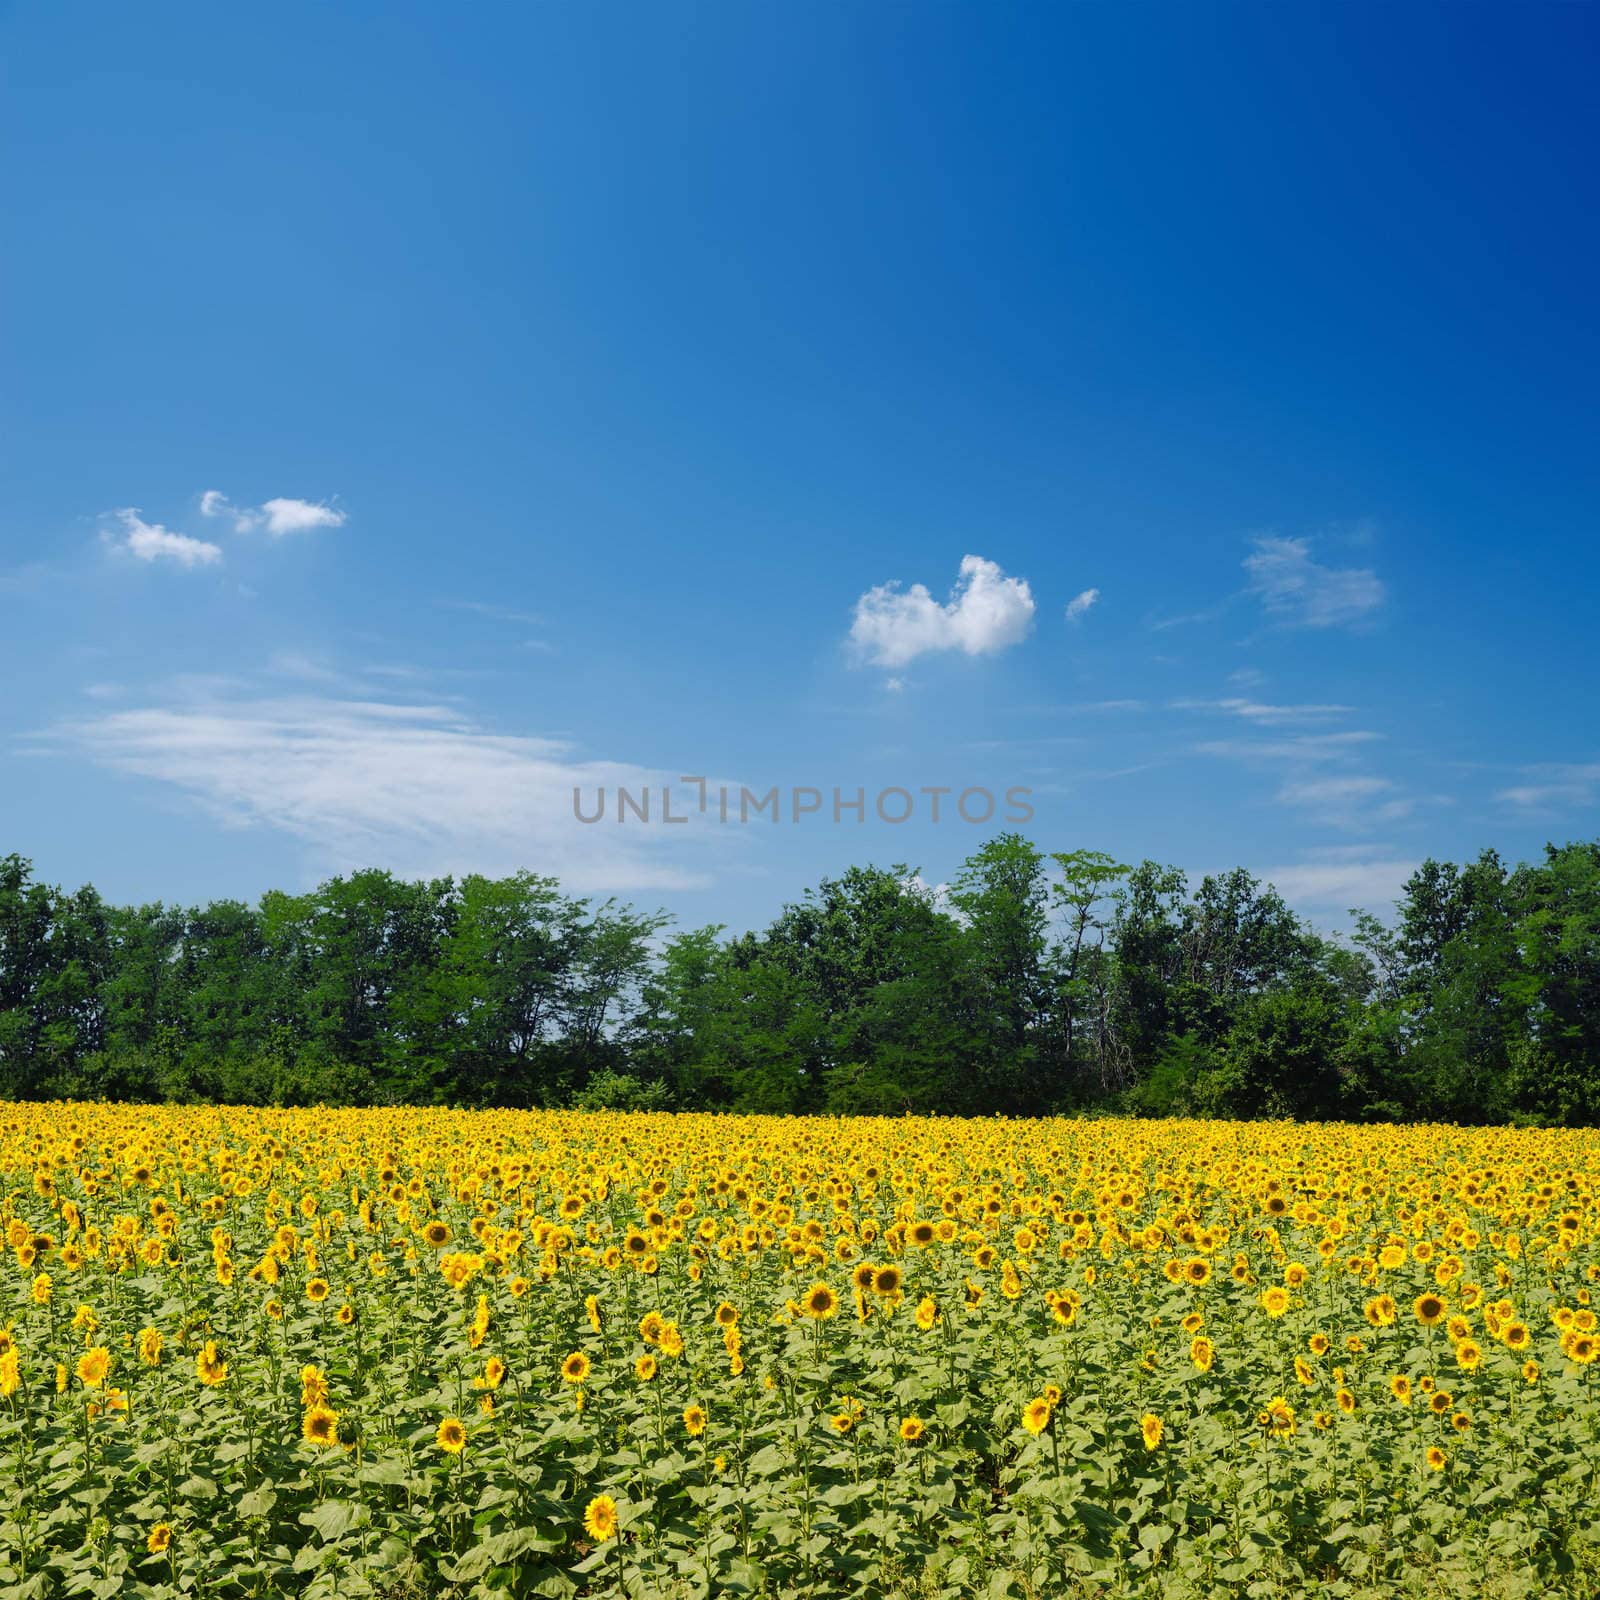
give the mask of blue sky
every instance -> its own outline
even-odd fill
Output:
[[[1324,926],[1357,903],[1383,908],[1415,861],[1594,835],[1600,773],[1592,652],[1600,457],[1594,446],[1597,25],[1592,7],[580,6],[161,7],[13,6],[1,23],[8,216],[0,533],[1,847],[120,900],[250,897],[364,863],[417,873],[535,869],[700,921],[758,925],[822,873],[869,859],[945,878],[991,829],[929,817],[922,786],[1030,788],[1038,844],[1264,873]],[[670,785],[693,773],[735,785],[866,789],[867,821],[579,825],[571,787]],[[920,800],[907,824],[878,822],[869,799],[892,785]]]

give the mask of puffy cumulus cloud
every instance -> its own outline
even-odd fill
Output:
[[[1383,604],[1386,597],[1386,587],[1372,570],[1364,568],[1336,568],[1320,564],[1312,558],[1310,541],[1302,538],[1260,537],[1254,540],[1254,551],[1243,562],[1251,591],[1260,598],[1267,612],[1286,625],[1322,628],[1359,622]]]
[[[145,521],[137,508],[123,508],[115,514],[124,534],[117,547],[148,563],[163,561],[189,568],[214,564],[221,560],[222,551],[216,544],[171,531],[159,524]]]
[[[1007,577],[998,563],[971,554],[962,559],[957,581],[947,602],[940,604],[920,582],[905,590],[896,582],[875,586],[857,600],[850,636],[853,646],[866,660],[883,667],[900,667],[927,653],[957,650],[972,656],[993,653],[1022,641],[1031,627],[1036,608],[1027,580]]]

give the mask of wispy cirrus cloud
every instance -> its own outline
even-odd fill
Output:
[[[1296,735],[1269,739],[1236,739],[1203,741],[1195,746],[1196,753],[1224,759],[1266,764],[1322,763],[1353,760],[1359,755],[1363,747],[1382,740],[1384,736],[1373,730],[1349,730],[1338,732]]]
[[[1084,590],[1069,601],[1065,609],[1065,619],[1073,623],[1080,621],[1099,601],[1101,592],[1096,586]]]
[[[1261,601],[1266,611],[1282,625],[1321,628],[1353,624],[1365,619],[1385,602],[1386,586],[1370,568],[1334,568],[1313,560],[1310,539],[1264,536],[1255,538],[1253,553],[1243,561],[1249,588]]]
[[[1237,697],[1219,699],[1182,699],[1172,702],[1172,709],[1195,711],[1212,711],[1238,717],[1254,724],[1266,726],[1304,722],[1315,722],[1352,713],[1355,707],[1339,704],[1270,704]]]
[[[1191,703],[1191,708],[1221,711],[1263,730],[1263,736],[1202,741],[1193,747],[1197,754],[1234,762],[1277,776],[1274,802],[1319,823],[1347,830],[1401,819],[1412,811],[1415,803],[1392,780],[1364,769],[1366,757],[1383,736],[1370,729],[1293,732],[1294,723],[1316,723],[1352,709],[1329,704],[1275,705],[1239,700]]]
[[[1523,768],[1523,775],[1528,781],[1503,788],[1495,792],[1494,798],[1503,804],[1529,814],[1550,815],[1594,805],[1600,797],[1600,762],[1569,764],[1542,764]]]
[[[33,740],[35,752],[73,752],[103,767],[156,783],[225,827],[270,829],[299,839],[320,871],[378,864],[408,875],[526,868],[555,874],[579,890],[595,892],[696,887],[709,881],[701,848],[706,828],[580,824],[574,816],[573,789],[592,810],[596,788],[606,787],[614,817],[617,786],[639,791],[678,782],[680,776],[625,762],[581,758],[567,740],[495,732],[477,724],[457,706],[424,699],[395,703],[334,693],[257,697],[228,682],[174,688],[162,701],[60,722]]]
[[[1354,909],[1389,912],[1419,864],[1381,846],[1359,845],[1307,852],[1302,861],[1259,869],[1258,875],[1275,886],[1288,902],[1309,913],[1338,914]]]
[[[952,651],[973,655],[990,654],[1019,643],[1031,629],[1036,606],[1027,580],[1007,576],[997,563],[975,555],[966,555],[960,565],[957,581],[947,602],[936,601],[926,587],[918,582],[903,590],[896,581],[870,588],[856,602],[849,639],[864,660],[882,667],[900,667],[925,654]]]

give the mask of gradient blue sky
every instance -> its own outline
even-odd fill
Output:
[[[760,924],[821,873],[869,858],[944,878],[986,832],[958,823],[579,827],[570,787],[704,774],[752,785],[1032,787],[1039,844],[1263,872],[1324,926],[1356,903],[1383,908],[1418,859],[1595,835],[1600,773],[1593,621],[1597,596],[1597,15],[1593,6],[673,5],[144,7],[14,4],[0,23],[6,214],[0,666],[0,847],[118,899],[249,897],[363,863],[421,872],[533,868],[702,921]],[[990,564],[953,595],[966,556]]]

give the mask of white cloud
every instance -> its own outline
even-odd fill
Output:
[[[1243,563],[1250,580],[1249,589],[1260,597],[1267,611],[1291,626],[1326,627],[1357,622],[1384,603],[1385,586],[1370,568],[1331,568],[1312,560],[1309,541],[1302,538],[1260,537],[1254,540],[1255,551]]]
[[[340,527],[347,521],[347,514],[324,504],[292,498],[279,498],[268,499],[261,508],[266,530],[269,534],[276,536],[324,527]]]
[[[1289,903],[1309,910],[1342,911],[1350,909],[1391,910],[1418,864],[1414,861],[1385,857],[1369,857],[1353,852],[1337,852],[1334,859],[1265,868],[1258,875],[1275,886]]]
[[[1335,733],[1299,735],[1271,740],[1223,740],[1203,742],[1195,747],[1198,753],[1222,758],[1253,762],[1312,763],[1348,759],[1359,753],[1359,747],[1380,740],[1383,736],[1371,730],[1351,730]]]
[[[224,493],[208,489],[201,495],[199,508],[203,516],[210,518],[231,518],[236,532],[245,533],[263,529],[274,537],[324,527],[340,527],[347,521],[347,514],[326,504],[296,498],[276,497],[253,509],[236,507]]]
[[[121,547],[144,562],[170,560],[185,568],[213,564],[221,560],[222,550],[215,544],[173,532],[158,524],[144,521],[137,508],[122,508],[115,514],[127,532]]]
[[[483,602],[463,600],[447,600],[439,602],[444,608],[474,613],[494,620],[528,626],[543,626],[550,620],[544,615]]]
[[[52,747],[73,749],[106,767],[166,785],[226,827],[274,829],[303,841],[319,871],[377,864],[412,876],[451,871],[506,872],[520,868],[554,873],[573,889],[589,892],[694,887],[709,881],[693,859],[714,835],[723,859],[736,831],[700,825],[679,776],[619,762],[577,759],[565,741],[494,733],[472,723],[455,707],[434,703],[399,704],[315,695],[261,699],[200,689],[172,701],[59,724],[44,737]],[[652,791],[652,822],[616,822],[617,786]],[[606,787],[607,819],[586,825],[574,817],[573,789],[580,788],[585,811],[592,811],[598,786]],[[661,786],[673,785],[674,811],[692,818],[686,826],[661,825],[658,820]]]
[[[1226,609],[1227,602],[1220,605],[1192,612],[1165,617],[1153,616],[1147,619],[1146,626],[1152,631],[1163,631],[1186,626],[1214,621],[1221,617]]]
[[[1213,710],[1237,716],[1262,726],[1307,721],[1316,721],[1351,713],[1355,708],[1346,705],[1332,704],[1272,705],[1236,697],[1215,700],[1184,699],[1173,702],[1173,709],[1190,710]]]
[[[1503,803],[1528,811],[1547,813],[1592,805],[1600,788],[1600,763],[1584,764],[1552,764],[1524,768],[1525,775],[1535,781],[1505,788],[1496,792],[1494,798]]]
[[[1387,780],[1370,776],[1350,776],[1287,782],[1279,789],[1279,799],[1291,804],[1316,806],[1369,798],[1392,788],[1392,784]]]
[[[1070,622],[1077,622],[1095,605],[1100,597],[1100,591],[1097,587],[1083,590],[1069,602],[1065,610],[1065,618]]]
[[[1369,775],[1352,775],[1289,780],[1282,784],[1276,796],[1280,802],[1306,811],[1322,822],[1341,828],[1355,828],[1378,822],[1391,822],[1409,815],[1415,805],[1412,800],[1394,793],[1396,786],[1387,779]]]
[[[921,583],[903,591],[893,582],[872,588],[857,600],[850,638],[858,651],[874,664],[887,667],[903,666],[922,654],[957,649],[969,655],[992,653],[1020,642],[1029,631],[1036,607],[1027,580],[1006,577],[997,563],[969,554],[960,563],[958,580],[947,603],[940,605]]]

